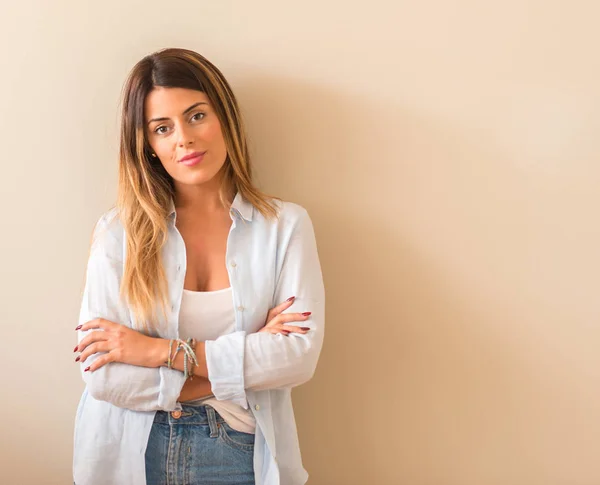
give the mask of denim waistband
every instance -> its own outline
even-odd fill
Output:
[[[157,411],[154,420],[155,423],[173,424],[208,425],[226,422],[215,409],[208,405],[200,403],[181,403],[182,409],[170,412],[166,411]]]

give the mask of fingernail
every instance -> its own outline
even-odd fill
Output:
[[[78,356],[75,360],[77,363],[80,359],[80,356]]]
[[[75,330],[80,330],[82,327],[82,325],[80,325],[76,327]]]
[[[311,312],[303,312],[302,315],[305,316],[310,316],[311,314]]]
[[[311,329],[308,327],[301,327],[301,329],[307,331]]]
[[[84,372],[86,372],[90,370],[90,369],[89,365],[88,367],[84,369]]]
[[[295,296],[293,296],[289,298],[285,301],[287,302],[291,301],[295,299]]]
[[[77,351],[78,347],[79,346],[75,346],[74,351],[75,353]]]

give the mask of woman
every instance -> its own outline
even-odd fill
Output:
[[[166,49],[145,57],[134,67],[126,83],[122,108],[118,200],[116,206],[101,216],[94,229],[79,320],[77,357],[86,386],[78,407],[75,427],[74,478],[76,485],[234,484],[287,485],[305,484],[308,474],[302,466],[290,390],[310,379],[315,371],[324,336],[324,287],[311,218],[301,206],[262,194],[252,183],[252,172],[243,124],[234,94],[220,71],[202,56],[190,50]]]

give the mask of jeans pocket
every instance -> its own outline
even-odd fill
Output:
[[[238,450],[252,453],[254,449],[255,434],[242,432],[234,429],[229,425],[224,422],[219,425],[221,439],[230,446]]]

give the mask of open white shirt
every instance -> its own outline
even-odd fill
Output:
[[[280,219],[268,220],[238,193],[233,202],[230,214],[233,221],[227,241],[226,260],[235,310],[235,331],[205,343],[209,378],[215,397],[220,400],[230,400],[253,412],[256,422],[254,468],[257,485],[301,485],[307,482],[308,474],[302,465],[290,389],[307,381],[313,376],[321,350],[324,336],[325,292],[312,221],[304,207],[290,202],[275,202],[280,210]],[[86,385],[79,404],[75,421],[73,469],[75,485],[145,485],[145,451],[155,412],[182,409],[177,400],[184,382],[183,372],[165,367],[149,368],[112,362],[91,373],[82,371],[100,354],[94,354],[81,365],[81,372]],[[114,208],[101,216],[96,225],[89,258],[79,320],[79,325],[95,318],[102,318],[132,327],[135,321],[128,307],[119,297],[126,247],[123,227]],[[176,211],[171,202],[167,241],[162,255],[169,286],[170,311],[155,335],[164,338],[179,338],[178,319],[186,269],[186,245],[175,225]],[[296,295],[294,303],[284,313],[310,311],[312,316],[301,324],[312,329],[305,334],[291,333],[287,336],[256,332],[265,325],[268,310]],[[78,331],[79,341],[88,333]]]

